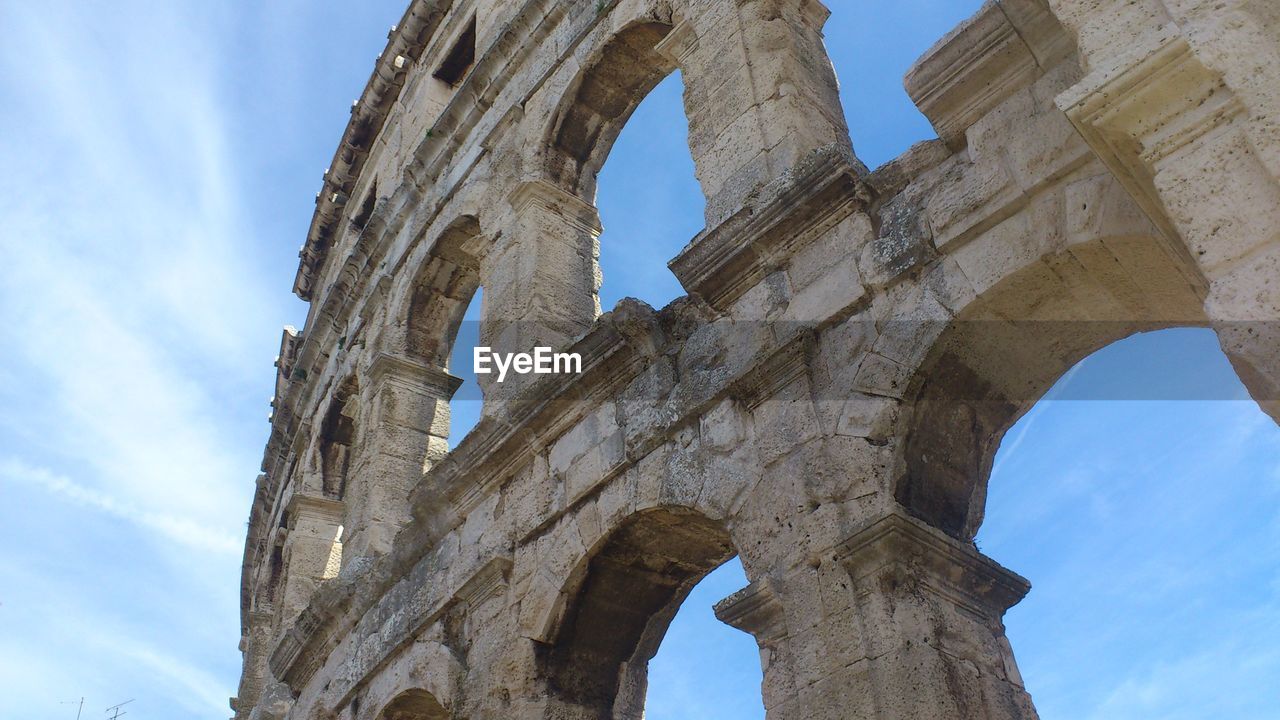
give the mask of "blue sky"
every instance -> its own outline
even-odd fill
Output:
[[[47,1],[0,0],[0,156],[8,161],[0,185],[0,556],[0,677],[5,677],[5,717],[72,718],[75,706],[58,703],[86,696],[85,718],[132,696],[134,719],[225,718],[238,674],[238,574],[245,519],[261,454],[281,325],[302,323],[306,307],[288,293],[321,175],[403,0],[199,3],[193,0]],[[1032,595],[1009,615],[1009,633],[1044,719],[1258,717],[1277,705],[1274,677],[1280,676],[1280,432],[1247,401],[1207,333],[1176,331],[1131,339],[1090,358],[1055,391],[1062,398],[1104,395],[1123,377],[1125,390],[1174,375],[1216,390],[1192,400],[1132,402],[1064,400],[1042,403],[1010,433],[993,479],[982,549],[1035,582]],[[627,294],[660,306],[680,292],[664,264],[701,227],[701,209],[683,136],[678,79],[669,79],[647,100],[621,138],[600,180],[606,308]],[[874,167],[932,133],[901,91],[900,76],[913,59],[978,4],[949,0],[913,0],[899,3],[838,3],[827,32],[857,150]],[[709,605],[745,583],[734,562],[704,580],[678,616],[653,668],[649,718],[758,717],[759,665],[752,640],[710,618]]]

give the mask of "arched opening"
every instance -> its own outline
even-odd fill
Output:
[[[396,697],[378,716],[378,720],[448,720],[450,716],[433,695],[425,690],[409,690]]]
[[[685,292],[666,265],[704,226],[705,200],[694,174],[694,167],[688,144],[688,125],[683,106],[683,83],[679,70],[667,76],[645,97],[625,125],[600,172],[596,201],[604,230],[601,237],[600,266],[603,281],[600,290],[601,308],[610,309],[625,297],[635,297],[658,309]]]
[[[552,131],[552,140],[547,169],[550,179],[566,190],[589,201],[595,196],[596,178],[620,132],[640,103],[660,81],[674,70],[674,64],[657,50],[658,45],[672,30],[671,25],[659,22],[639,22],[616,34],[599,52],[590,68],[580,78]]]
[[[541,662],[553,716],[638,720],[644,717],[649,661],[654,657],[678,609],[697,583],[736,554],[727,532],[720,524],[685,508],[661,508],[640,513],[611,534],[581,569],[552,643],[542,649]]]
[[[957,538],[971,540],[982,523],[988,479],[997,449],[1009,428],[1031,408],[1067,370],[1094,351],[1143,330],[1206,324],[1201,289],[1180,259],[1168,251],[1162,240],[1151,236],[1117,236],[1085,242],[1012,271],[965,308],[940,335],[906,393],[910,409],[901,450],[896,498],[910,513]]]
[[[977,538],[982,551],[1031,579],[1035,589],[1005,616],[1008,635],[1041,719],[1270,717],[1280,701],[1273,679],[1280,673],[1280,588],[1274,583],[1280,572],[1280,429],[1249,397],[1209,329],[1181,328],[1136,335],[1109,345],[1071,367],[1008,433],[995,456],[984,522]]]
[[[648,690],[644,705],[646,720],[696,720],[721,717],[737,720],[763,720],[765,713],[761,691],[763,679],[758,646],[755,639],[717,619],[712,608],[718,602],[747,586],[748,582],[740,560],[735,557],[714,570],[695,585],[673,618],[657,652],[648,667]]]
[[[1256,578],[1275,574],[1274,551],[1259,560],[1259,546],[1277,547],[1273,520],[1280,505],[1261,479],[1275,478],[1276,440],[1265,440],[1265,449],[1242,450],[1241,441],[1277,434],[1235,376],[1207,326],[1204,282],[1181,254],[1153,235],[1118,232],[1126,223],[1104,218],[1091,240],[1073,239],[1038,259],[988,262],[989,282],[955,319],[934,331],[932,350],[906,392],[895,496],[911,514],[963,541],[978,538],[981,550],[1029,578],[1036,589],[1004,619],[1022,674],[1043,718],[1263,716],[1265,678],[1274,675],[1274,624],[1258,623],[1278,610],[1272,586]],[[1239,668],[1238,656],[1248,655],[1267,671],[1251,684],[1232,677],[1213,680],[1217,666]],[[1233,524],[1259,506],[1267,520],[1241,532]],[[1223,472],[1249,476],[1218,502]],[[1100,200],[1122,207],[1123,196],[1110,190],[1088,201],[1089,210]],[[1205,384],[1214,374],[1229,378],[1230,390],[1220,380]],[[1228,707],[1219,698],[1248,698]],[[1264,653],[1252,637],[1268,637]]]
[[[479,339],[478,323],[483,294],[480,284],[479,261],[472,246],[481,234],[477,217],[465,215],[452,222],[439,237],[415,279],[405,318],[404,341],[406,355],[411,360],[428,367],[442,369],[464,381],[448,400],[444,423],[432,423],[450,447],[473,427],[478,418],[482,398],[474,376],[471,354]]]
[[[466,311],[479,287],[479,262],[468,250],[467,243],[480,233],[479,220],[473,216],[463,216],[449,225],[436,242],[430,255],[416,278],[407,316],[406,347],[410,358],[431,366],[443,368],[448,366],[455,338]]]
[[[694,171],[685,106],[683,79],[673,60],[660,49],[673,27],[662,21],[637,22],[616,35],[598,52],[588,70],[579,78],[552,129],[546,169],[550,180],[574,195],[596,205],[604,230],[599,244],[600,306],[607,311],[624,297],[636,297],[658,308],[685,292],[666,265],[704,226],[705,200]]]

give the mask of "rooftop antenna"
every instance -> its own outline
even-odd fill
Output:
[[[59,704],[78,704],[77,716],[77,720],[80,720],[85,698],[81,697],[78,701],[74,700],[70,701],[63,701]]]
[[[107,708],[104,712],[108,713],[112,713],[109,720],[116,720],[127,713],[119,710],[124,706],[134,701],[134,699],[130,699]]]

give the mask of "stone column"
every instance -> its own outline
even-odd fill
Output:
[[[1003,614],[1029,592],[1029,583],[972,548],[902,513],[894,512],[868,525],[841,546],[839,561],[853,582],[852,616],[870,665],[867,676],[875,688],[879,718],[945,717],[954,720],[1026,720],[1038,717],[1026,692],[1003,627]]]
[[[247,634],[241,639],[240,647],[244,660],[243,670],[236,697],[231,702],[237,720],[242,720],[247,717],[260,699],[270,673],[268,666],[268,662],[275,638],[272,633],[272,618],[270,612],[258,609],[248,611],[247,620]]]
[[[854,160],[835,75],[825,47],[821,30],[831,12],[819,0],[722,0],[697,4],[696,15],[679,24],[659,47],[682,69],[685,83],[685,105],[690,124],[689,141],[699,181],[707,198],[707,226],[712,228],[744,206],[760,187],[788,173],[816,151],[828,149]]]
[[[794,700],[795,687],[784,663],[775,658],[780,651],[780,646],[787,638],[786,612],[778,591],[773,582],[765,578],[724,599],[714,606],[714,614],[720,621],[754,636],[759,647],[762,673],[762,695],[768,718],[788,717],[788,706]]]
[[[1261,407],[1280,421],[1280,241],[1280,90],[1280,14],[1247,0],[1209,3],[1198,0],[1050,2],[1061,21],[1076,34],[1088,75],[1057,101],[1084,137],[1171,242],[1207,282],[1206,311],[1229,358]]]
[[[718,618],[755,636],[761,648],[765,702],[770,720],[1030,720],[1038,717],[1022,684],[1002,623],[1003,613],[1026,594],[1030,584],[970,547],[897,511],[869,523],[834,550],[822,555],[820,565],[795,569],[779,582],[760,580],[716,606]]]
[[[602,230],[595,206],[547,182],[541,180],[522,183],[510,196],[511,213],[506,227],[481,265],[481,282],[484,292],[480,343],[498,353],[528,352],[539,346],[562,349],[586,332],[599,314],[599,236]],[[494,412],[524,384],[510,372],[500,384],[496,372],[476,377],[485,395],[485,413]]]
[[[342,547],[338,535],[343,516],[343,503],[325,497],[305,494],[293,494],[286,507],[288,535],[284,543],[283,554],[285,561],[283,581],[277,605],[277,617],[284,627],[306,608],[320,582],[336,575],[341,565]]]
[[[448,452],[449,402],[462,381],[440,368],[425,365],[406,358],[383,353],[375,358],[368,371],[370,398],[366,427],[351,469],[346,501],[347,511],[344,521],[344,564],[356,558],[385,553],[390,550],[395,534],[411,520],[409,494],[420,480],[423,472]]]

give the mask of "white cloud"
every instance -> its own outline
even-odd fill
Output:
[[[32,484],[72,502],[98,511],[156,533],[166,538],[206,552],[239,555],[243,546],[243,538],[227,532],[222,528],[206,526],[194,519],[148,511],[99,491],[89,488],[42,468],[32,466],[13,458],[0,459],[0,478],[13,482]]]
[[[116,686],[134,688],[141,698],[131,717],[226,717],[235,679],[236,569],[262,441],[278,328],[297,307],[263,268],[264,238],[251,224],[243,159],[238,155],[236,90],[228,75],[236,50],[225,33],[235,5],[128,1],[106,4],[53,1],[38,3],[0,3],[0,99],[0,153],[13,171],[0,175],[0,366],[0,486],[23,487],[25,493],[3,493],[35,501],[34,487],[80,510],[16,528],[0,527],[0,542],[20,549],[16,563],[0,565],[5,604],[0,619],[0,653],[40,672],[0,673],[10,678],[48,673],[66,686],[22,684],[7,698],[6,710],[24,716],[54,716],[51,693],[114,695]],[[117,577],[121,582],[80,592],[90,578]],[[117,522],[142,532],[109,533]],[[169,702],[184,711],[157,711]]]
[[[13,165],[35,169],[31,174],[7,173],[0,181],[0,214],[6,218],[0,241],[0,316],[9,340],[4,372],[24,379],[16,392],[23,407],[4,411],[32,451],[17,454],[26,461],[74,475],[81,486],[153,517],[188,516],[207,527],[242,519],[256,469],[256,446],[245,434],[244,402],[252,395],[255,422],[263,417],[276,322],[263,318],[260,310],[274,307],[264,278],[254,268],[253,235],[246,231],[229,140],[232,129],[213,43],[220,11],[199,6],[127,2],[95,13],[73,3],[14,4],[0,11],[10,39],[0,51],[12,114],[32,119],[0,142]]]

